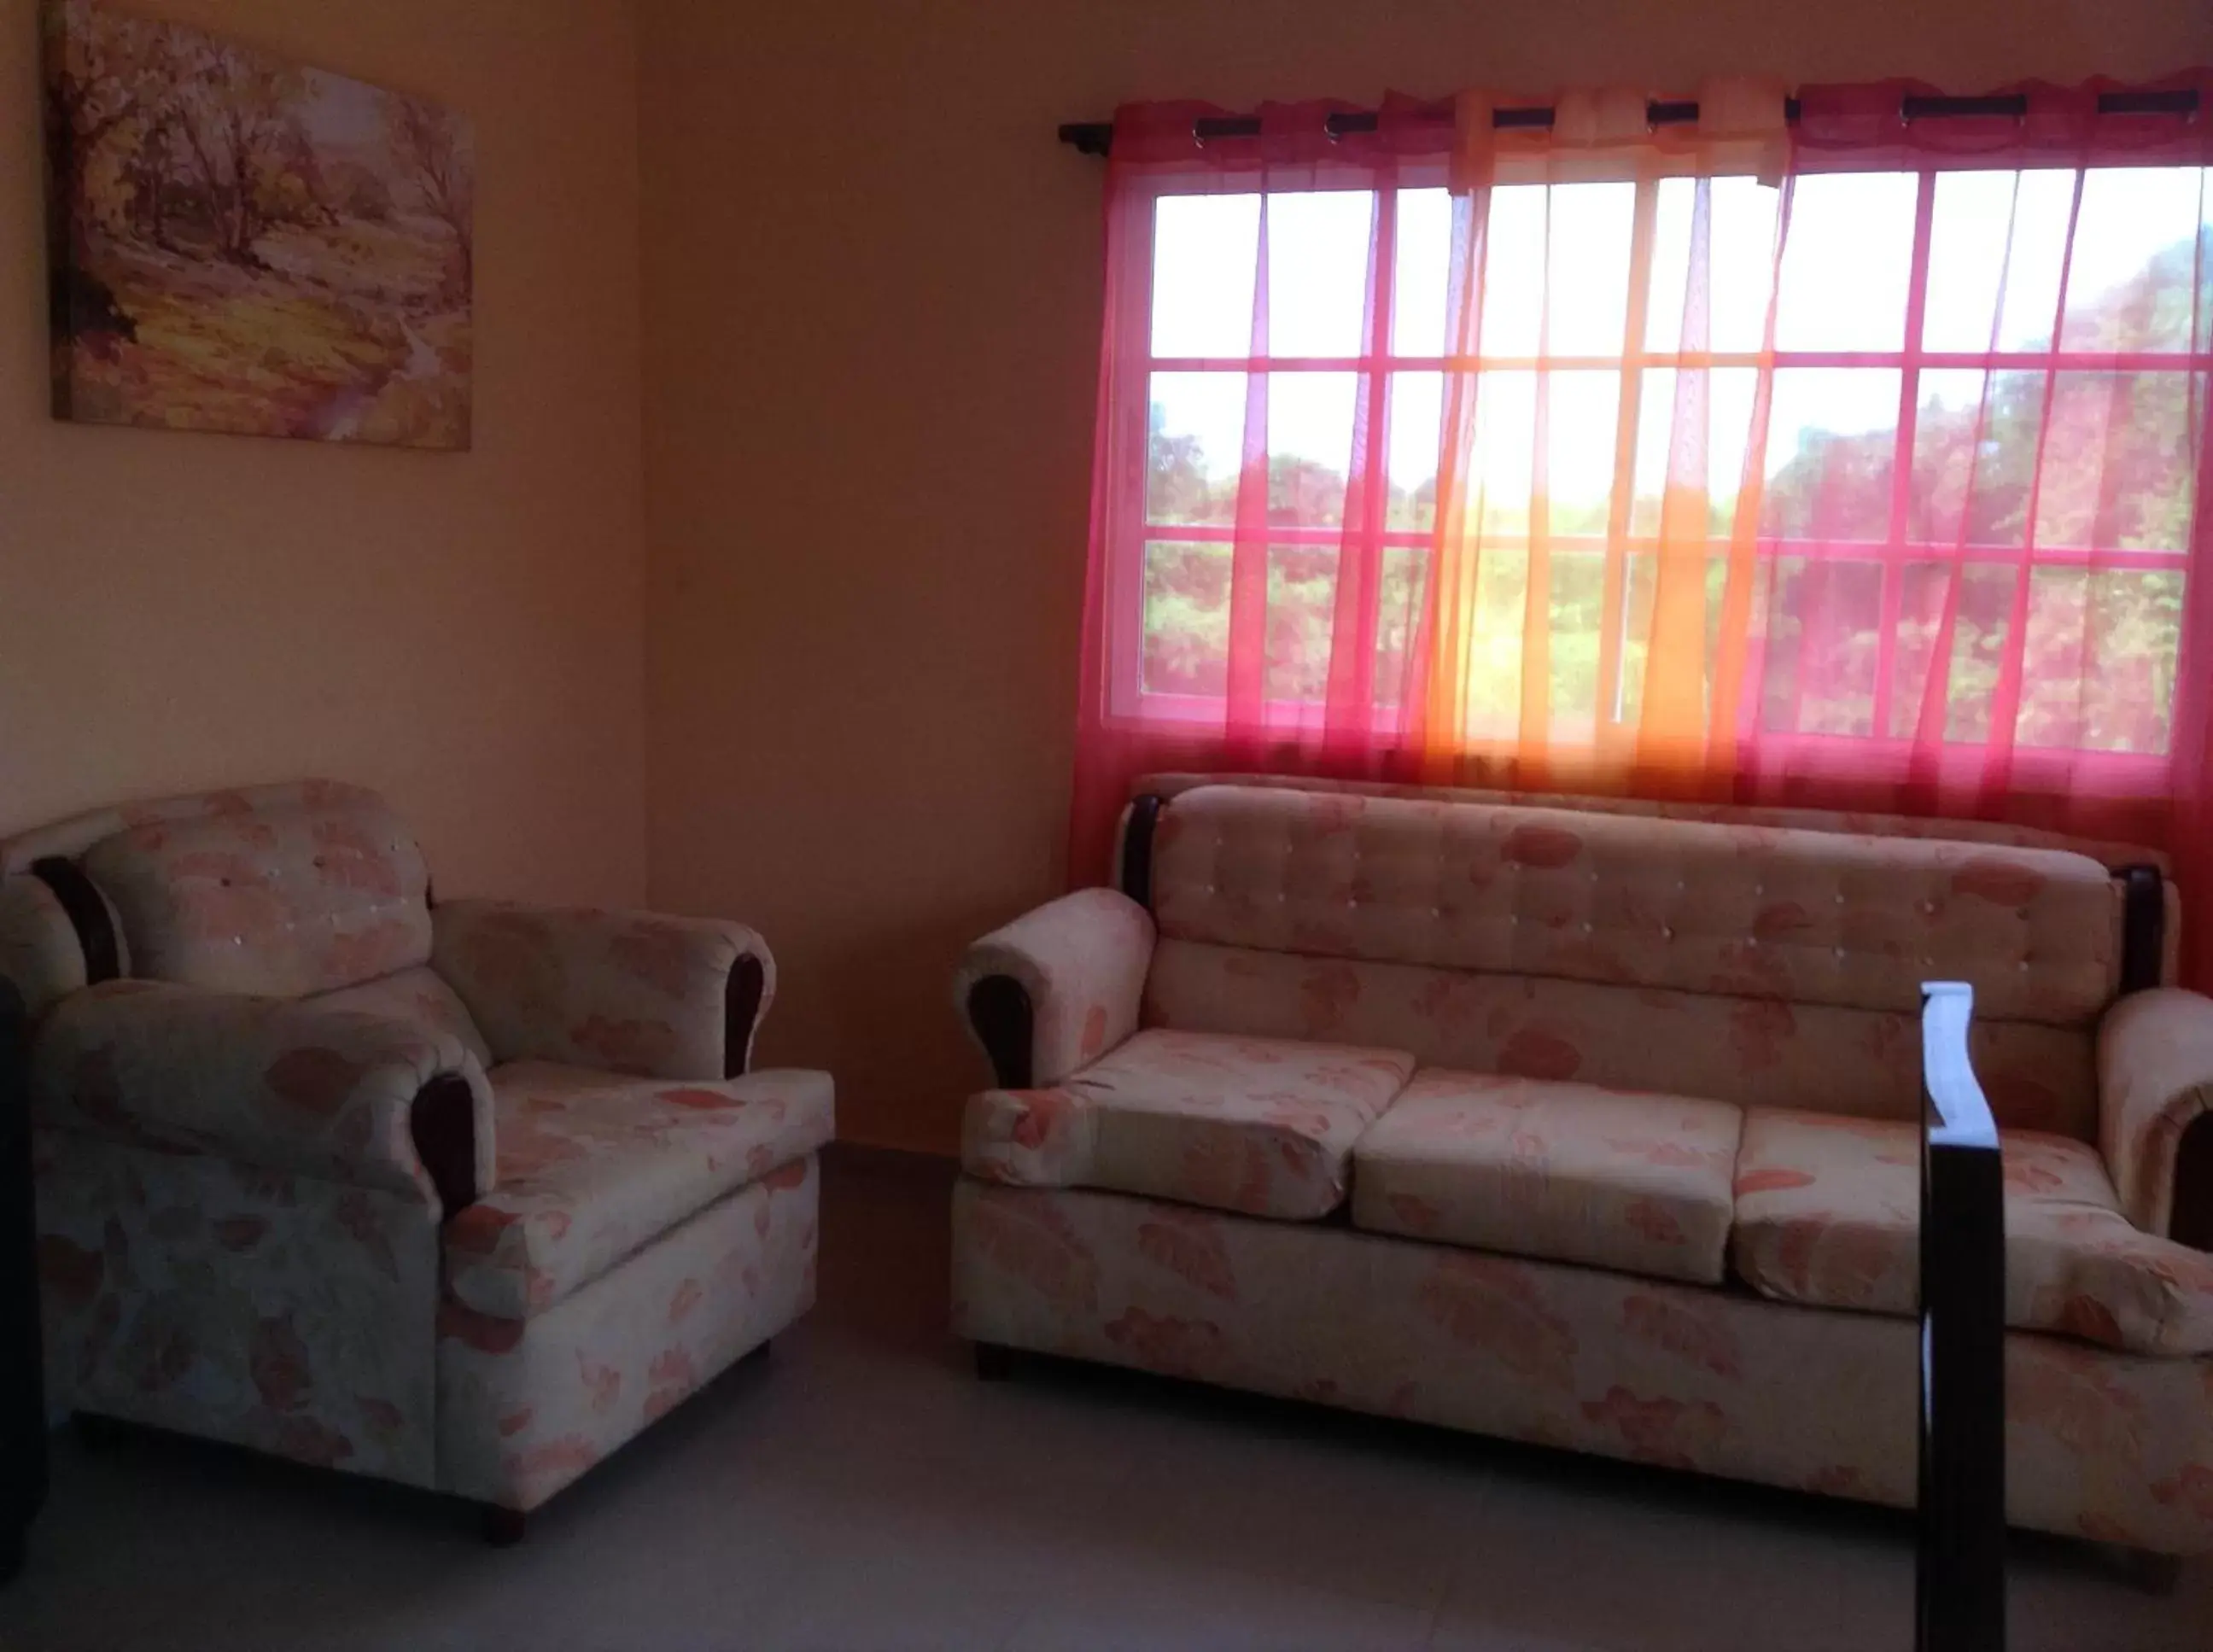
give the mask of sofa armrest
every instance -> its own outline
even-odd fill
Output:
[[[104,896],[69,863],[64,862],[56,880],[85,911],[76,913],[48,879],[31,873],[0,875],[0,974],[14,985],[29,1020],[37,1021],[57,1003],[88,985],[129,972],[119,925]]]
[[[1127,1039],[1137,1028],[1143,991],[1157,936],[1153,918],[1144,907],[1116,891],[1094,887],[1063,897],[986,936],[967,948],[956,978],[956,998],[971,1032],[993,1065],[999,1085],[1013,1091],[1053,1085]]]
[[[2213,1250],[2213,999],[2173,988],[2135,992],[2119,1002],[2103,1019],[2099,1040],[2100,1146],[2125,1213],[2140,1229]]]
[[[34,1114],[41,1126],[89,1133],[160,1151],[205,1152],[259,1167],[417,1196],[444,1216],[460,1209],[492,1186],[496,1150],[491,1092],[480,1068],[456,1039],[407,1022],[298,1001],[249,997],[143,980],[97,984],[58,1004],[35,1034],[31,1058]]]
[[[749,1066],[755,1033],[774,996],[776,976],[772,954],[755,930],[731,921],[466,899],[435,906],[433,967],[461,997],[499,1062],[538,1059],[656,1079],[714,1081],[742,1075]]]

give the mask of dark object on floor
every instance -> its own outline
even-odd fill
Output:
[[[2004,1372],[2005,1265],[2001,1155],[1997,1127],[1971,1064],[1967,1040],[1974,996],[1965,983],[1923,984],[1923,1125],[1920,1219],[1922,1366],[1916,1643],[1920,1652],[2003,1652],[2006,1643]]]
[[[480,1510],[480,1528],[484,1542],[492,1548],[507,1548],[519,1545],[526,1535],[527,1517],[524,1511],[495,1505],[484,1505]]]
[[[979,1380],[989,1381],[1009,1381],[1015,1375],[1015,1351],[1005,1345],[980,1342],[973,1344],[976,1373]]]
[[[45,1500],[47,1479],[46,1429],[26,1070],[24,1004],[10,984],[0,979],[0,1212],[5,1212],[5,1232],[0,1232],[0,1585],[13,1581],[23,1562],[28,1526]]]

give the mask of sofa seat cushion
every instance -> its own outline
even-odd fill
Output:
[[[1723,1278],[1732,1213],[1732,1178],[1743,1114],[1728,1103],[1613,1091],[1582,1084],[1425,1069],[1356,1145],[1352,1219],[1358,1227],[1529,1257],[1588,1265],[1654,1277],[1717,1284]]]
[[[964,1131],[964,1162],[972,1173],[990,1180],[1027,1186],[1082,1186],[1149,1196],[1251,1215],[1294,1220],[1324,1217],[1343,1203],[1354,1141],[1392,1102],[1413,1072],[1414,1058],[1399,1051],[1154,1030],[1141,1033],[1051,1090],[988,1092],[972,1101]]]
[[[831,1139],[833,1127],[832,1084],[826,1072],[766,1070],[727,1081],[683,1084],[646,1081],[539,1061],[495,1067],[490,1075],[497,1119],[498,1182],[493,1192],[457,1214],[445,1228],[450,1293],[466,1307],[502,1318],[524,1319],[555,1303],[712,1203],[813,1153]]]
[[[1757,1109],[1747,1112],[1738,1163],[1732,1259],[1735,1273],[1760,1293],[1776,1300],[1899,1316],[1917,1313],[1919,1131],[1912,1124]],[[2136,1228],[2120,1210],[2115,1189],[2095,1148],[2069,1138],[2027,1131],[2003,1131],[2008,1325],[2015,1329],[2062,1333],[2140,1355],[2193,1355],[2213,1352],[2213,1258]]]

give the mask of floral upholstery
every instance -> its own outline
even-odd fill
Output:
[[[1259,1221],[1093,1192],[995,1187],[969,1179],[954,1196],[954,1327],[968,1338],[1146,1369],[1543,1444],[1900,1506],[1915,1497],[1916,1323],[1887,1316],[1807,1312],[1733,1292],[1308,1224]],[[2213,1552],[2213,1410],[2201,1362],[2125,1356],[2062,1338],[2018,1332],[2008,1336],[2008,1507],[2015,1524],[2183,1555]]]
[[[1153,920],[1144,908],[1116,891],[1090,888],[1051,902],[970,946],[955,978],[956,1000],[965,1016],[969,996],[979,981],[1003,976],[1015,981],[1027,995],[1032,1007],[1032,1084],[1052,1086],[1120,1044],[1137,1028],[1143,985],[1155,942]]]
[[[1606,814],[1891,838],[1935,839],[2006,847],[2058,850],[2089,856],[2109,867],[2149,865],[2168,873],[2169,858],[2156,850],[2131,843],[2086,838],[2009,822],[1738,803],[1720,803],[1253,774],[1164,772],[1141,777],[1132,783],[1132,796],[1155,795],[1168,800],[1202,787],[1229,784],[1243,788],[1333,793],[1439,802],[1567,809],[1581,814]]]
[[[42,1125],[151,1148],[213,1152],[255,1167],[401,1193],[437,1210],[438,1193],[415,1148],[413,1107],[424,1088],[442,1076],[464,1079],[475,1098],[476,1190],[492,1185],[491,1096],[481,1070],[454,1039],[363,1013],[137,980],[107,983],[73,996],[52,1010],[34,1041],[33,1104]]]
[[[1421,1073],[1356,1146],[1352,1216],[1356,1226],[1494,1251],[1707,1283],[1723,1278],[1741,1112],[1727,1104],[1604,1090],[1584,1085],[1428,1070]]]
[[[1161,938],[1271,951],[1720,994],[1753,999],[1915,1014],[1926,978],[1972,980],[1984,1019],[2086,1027],[2110,1003],[2118,985],[2120,894],[2103,865],[2073,853],[1544,810],[1218,786],[1185,793],[1162,811],[1154,837],[1153,905]]]
[[[348,794],[331,800],[229,811],[196,819],[155,820],[130,827],[91,846],[82,857],[84,872],[117,908],[138,976],[223,991],[292,997],[347,985],[425,963],[431,949],[428,871],[419,846],[394,814],[371,794]]]
[[[761,936],[744,925],[725,921],[479,900],[442,902],[435,912],[435,969],[459,993],[499,1062],[537,1060],[669,1080],[717,1078],[745,1070],[759,1018],[765,1015],[775,990],[774,960]],[[730,979],[740,959],[755,959],[763,971],[763,995],[753,1022],[731,1026]]]
[[[791,1162],[699,1211],[655,1244],[527,1321],[487,1315],[450,1300],[439,1311],[437,1350],[438,1454],[442,1489],[475,1500],[526,1510],[543,1502],[809,1308],[815,1296],[820,1175],[811,1156]]]
[[[435,1484],[436,1364],[432,1333],[439,1274],[437,1209],[411,1187],[352,1186],[285,1167],[79,1132],[41,1129],[35,1138],[39,1259],[49,1350],[50,1403],[253,1448],[292,1460],[425,1486]]]
[[[491,1075],[499,1137],[498,1187],[454,1217],[445,1230],[448,1291],[459,1302],[483,1313],[520,1320],[542,1312],[712,1202],[819,1150],[833,1135],[832,1082],[827,1073],[786,1070],[710,1083],[661,1085],[540,1062],[497,1067]]]
[[[1731,1253],[1736,1272],[1761,1294],[1783,1301],[1908,1317],[1917,1314],[1919,1139],[1914,1125],[1757,1110],[1747,1115],[1736,1176],[1737,1212]],[[2005,1185],[2007,1323],[2014,1328],[2058,1332],[2132,1353],[2173,1356],[2213,1353],[2213,1258],[2140,1231],[2124,1215],[2098,1152],[2085,1143],[2027,1132],[2002,1132]]]
[[[284,814],[305,811],[344,811],[357,807],[382,808],[384,801],[372,789],[330,779],[313,778],[265,785],[224,789],[101,807],[0,840],[0,875],[26,872],[39,861],[52,857],[76,861],[95,844],[134,828],[264,814]]]
[[[2177,1156],[2186,1130],[2213,1109],[2213,1003],[2196,994],[2165,989],[2134,994],[2117,1004],[2106,1017],[2100,1035],[2100,1145],[2123,1209],[2135,1225],[2151,1234],[2167,1235],[2173,1221]]]
[[[2213,1004],[2174,993],[2119,997],[2122,906],[2109,869],[2159,857],[2008,826],[1331,783],[1168,775],[1139,783],[1164,798],[1150,841],[1151,944],[1114,977],[1142,976],[1137,1034],[1087,1070],[1041,1060],[1030,1088],[991,1090],[969,1104],[955,1215],[955,1322],[966,1336],[1564,1446],[1897,1504],[1912,1501],[1921,982],[1960,978],[1977,990],[1970,1055],[2003,1136],[2007,1169],[2009,1513],[2015,1523],[2180,1554],[2213,1551],[2213,1259],[2167,1241],[2183,1136],[2213,1100]],[[1420,1070],[1352,1143],[1350,1226],[1320,1222],[1344,1182],[1332,1148],[1351,1119],[1319,1117],[1308,1147],[1256,1136],[1246,1073],[1182,1070],[1165,1106],[1093,1082],[1175,1036],[1198,1048],[1374,1052]],[[2169,884],[2164,975],[2174,975],[2179,898]],[[1210,1156],[1196,1182],[1183,1156],[1199,1119]],[[1716,1289],[1732,1265],[1754,1289]]]
[[[970,1171],[991,1180],[1015,1181],[1042,1177],[1293,1220],[1325,1216],[1344,1198],[1352,1143],[1399,1092],[1412,1072],[1412,1058],[1398,1052],[1259,1039],[1230,1039],[1154,1031],[1140,1033],[1056,1089],[1026,1093],[991,1092],[972,1102],[964,1137]]]
[[[1922,1112],[1919,1029],[1916,1015],[1582,982],[1279,954],[1171,940],[1159,945],[1145,992],[1148,1025],[1233,1036],[1314,1039],[1410,1050],[1425,1065],[1707,1098],[1744,1106],[1762,1106],[1913,1119]],[[2099,1117],[2094,1041],[2088,1031],[1979,1017],[1969,1034],[1978,1074],[2000,1123],[2091,1139]]]
[[[415,1026],[431,1034],[455,1039],[487,1071],[495,1064],[490,1048],[460,999],[439,975],[427,966],[419,966],[345,988],[316,995],[308,1001],[323,1009],[364,1013]]]
[[[0,968],[40,1012],[31,1047],[40,1267],[54,1403],[248,1446],[307,1462],[530,1508],[802,1311],[814,1295],[817,1149],[832,1134],[827,1075],[741,1071],[774,984],[773,960],[753,930],[726,922],[468,901],[428,908],[428,875],[411,834],[372,792],[308,782],[101,810],[0,843]],[[85,945],[34,863],[76,858],[113,923],[129,978],[88,986]]]

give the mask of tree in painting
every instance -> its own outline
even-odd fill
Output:
[[[468,446],[471,418],[473,148],[466,122],[423,101],[272,58],[181,27],[143,20],[82,0],[48,0],[44,28],[55,412],[75,421],[449,448]]]

